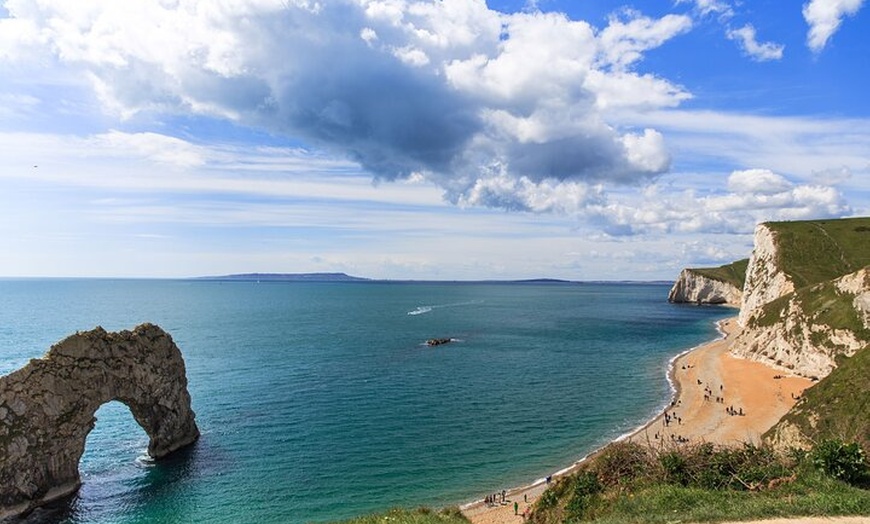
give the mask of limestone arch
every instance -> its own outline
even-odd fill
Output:
[[[95,425],[97,409],[105,403],[117,401],[127,406],[136,421],[149,437],[148,453],[156,460],[194,442],[200,436],[190,404],[184,361],[171,336],[155,325],[143,324],[131,331],[108,333],[101,328],[75,334],[54,345],[43,358],[31,360],[25,367],[0,379],[0,517],[23,513],[39,505],[75,492],[81,485],[79,462],[84,451],[87,436]]]

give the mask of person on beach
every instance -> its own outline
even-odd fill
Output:
[[[515,501],[514,504],[514,514],[517,515],[518,515],[518,502]]]

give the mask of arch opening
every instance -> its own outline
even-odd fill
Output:
[[[104,412],[127,411],[148,436],[148,456],[159,459],[196,441],[199,435],[190,401],[184,363],[179,350],[170,336],[157,326],[144,324],[131,331],[108,333],[101,328],[78,333],[54,345],[42,359],[35,359],[22,369],[0,378],[0,519],[29,511],[35,507],[76,492],[82,484],[79,466],[89,434],[96,426],[95,415],[104,404],[113,404]]]

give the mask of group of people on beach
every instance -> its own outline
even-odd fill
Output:
[[[745,415],[742,407],[738,409],[737,409],[732,406],[731,406],[727,408],[726,409],[726,413],[730,415],[731,416],[743,416]]]
[[[669,436],[672,443],[682,444],[689,443],[690,439],[681,435],[673,434],[672,432]],[[667,434],[661,434],[657,432],[653,435],[655,440],[664,440]]]
[[[712,389],[708,386],[704,386],[704,400],[708,402],[712,400],[714,394]],[[715,403],[724,403],[725,400],[723,390],[724,392],[724,385],[720,385],[719,390],[720,395],[715,396]],[[703,383],[700,379],[697,384],[702,385]]]
[[[484,502],[489,506],[498,505],[502,505],[506,504],[506,490],[502,490],[501,493],[494,493],[485,497]]]

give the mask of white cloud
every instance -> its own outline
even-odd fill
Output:
[[[620,17],[615,15],[610,18],[608,26],[600,34],[598,40],[601,49],[599,59],[603,64],[623,71],[632,64],[642,59],[644,52],[656,48],[676,36],[684,33],[691,29],[692,22],[690,17],[682,15],[667,15],[659,19],[652,19],[641,15],[637,12],[629,10],[623,12]]]
[[[717,14],[720,18],[727,19],[733,17],[734,13],[732,6],[729,2],[720,0],[676,0],[676,5],[687,3],[693,4],[695,10],[702,16],[707,16],[713,14]]]
[[[601,195],[600,203],[588,205],[580,214],[600,223],[604,230],[616,235],[679,233],[687,234],[708,233],[750,234],[756,224],[762,221],[831,218],[849,215],[852,210],[841,193],[835,187],[793,183],[783,176],[766,169],[752,169],[732,172],[728,179],[728,191],[705,191],[702,195],[697,191],[688,189],[680,191],[657,184],[649,186],[639,195]]]
[[[665,134],[671,147],[679,151],[682,158],[706,165],[722,165],[724,170],[740,169],[748,165],[763,165],[776,172],[787,174],[800,180],[815,180],[815,174],[845,169],[852,172],[870,174],[870,164],[866,144],[870,142],[870,118],[838,118],[770,116],[712,111],[691,111],[676,109],[632,113],[625,118],[615,112],[609,116],[616,123],[623,121],[654,128]]]
[[[809,29],[807,37],[807,44],[811,50],[817,53],[822,51],[829,40],[838,29],[845,16],[854,16],[862,6],[865,0],[811,0],[803,6],[803,17],[809,25]]]
[[[645,53],[692,29],[691,18],[677,14],[652,18],[627,10],[611,18],[603,29],[561,14],[534,11],[506,14],[489,9],[483,0],[414,1],[410,0],[337,0],[331,3],[272,0],[153,2],[147,0],[72,2],[61,0],[8,0],[3,44],[0,61],[35,53],[89,81],[105,109],[127,119],[143,115],[159,121],[167,115],[195,113],[277,133],[358,162],[379,180],[423,176],[439,184],[455,200],[499,202],[466,194],[492,184],[493,165],[518,193],[515,201],[525,202],[528,183],[545,193],[552,182],[635,184],[662,174],[670,163],[663,135],[652,128],[637,136],[634,125],[618,126],[608,121],[607,112],[615,108],[647,111],[677,106],[691,95],[670,80],[632,70]],[[163,160],[177,163],[196,162],[195,155],[170,147]]]
[[[750,169],[734,171],[728,178],[728,189],[734,193],[743,194],[749,193],[772,194],[781,193],[789,190],[794,186],[790,182],[780,175],[774,173],[767,169]]]
[[[756,38],[756,30],[750,23],[738,29],[729,29],[727,33],[728,38],[732,40],[736,40],[745,54],[756,61],[762,61],[779,60],[783,57],[784,45],[767,42],[759,43]]]

